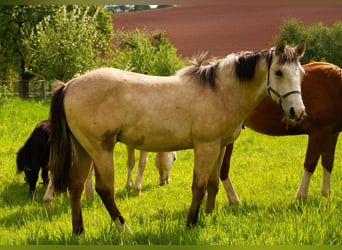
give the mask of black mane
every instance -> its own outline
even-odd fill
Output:
[[[262,50],[264,51],[254,52],[241,52],[239,56],[235,65],[235,73],[237,78],[241,81],[252,81],[254,77],[255,73],[256,64],[258,63],[261,58],[266,58],[268,66],[270,64],[271,56],[272,53],[268,50]]]
[[[195,57],[192,61],[193,65],[192,65],[188,67],[187,68],[185,73],[193,76],[199,79],[203,83],[208,83],[210,87],[215,88],[216,84],[215,77],[216,79],[216,71],[218,64],[219,63],[211,64],[206,64],[206,60],[205,60],[207,53],[203,53]]]

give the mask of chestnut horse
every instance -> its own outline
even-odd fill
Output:
[[[330,179],[333,166],[335,149],[339,133],[342,129],[342,70],[338,66],[323,62],[313,62],[303,66],[305,73],[304,79],[302,85],[302,96],[305,104],[307,116],[299,123],[288,122],[284,121],[282,111],[280,107],[266,97],[247,117],[244,124],[253,130],[267,135],[278,136],[308,134],[308,143],[304,166],[304,173],[297,194],[297,198],[302,199],[307,198],[308,189],[310,180],[320,157],[323,168],[323,179],[321,191],[321,196],[327,196],[330,191]],[[233,148],[233,143],[227,146],[225,155],[221,170],[221,179],[224,183],[229,177],[229,173],[230,161]],[[237,197],[233,188],[231,188],[227,195],[230,203],[239,203],[239,199],[231,200],[229,197]]]
[[[52,99],[50,112],[51,130],[51,144],[50,163],[53,169],[53,183],[58,194],[69,191],[71,203],[73,232],[80,235],[84,230],[81,203],[81,196],[89,170],[90,162],[94,161],[96,181],[95,187],[112,219],[119,230],[131,231],[116,205],[114,197],[114,173],[113,152],[116,141],[149,152],[174,151],[194,148],[194,167],[191,204],[187,222],[189,227],[197,223],[199,210],[204,194],[208,192],[206,212],[211,214],[218,189],[220,169],[226,146],[234,141],[238,136],[245,118],[267,94],[281,105],[286,115],[291,119],[300,120],[304,115],[305,110],[301,95],[301,83],[304,71],[299,61],[305,51],[305,41],[301,41],[295,49],[286,45],[286,40],[281,40],[274,48],[257,52],[242,52],[230,55],[205,66],[203,57],[196,60],[193,65],[180,70],[175,76],[163,77],[146,75],[109,68],[102,68],[87,73],[70,81],[54,92]],[[72,158],[71,147],[74,153]]]

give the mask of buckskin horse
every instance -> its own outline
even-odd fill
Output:
[[[194,149],[194,167],[192,189],[192,199],[187,221],[189,227],[197,223],[199,210],[204,194],[208,192],[206,213],[212,213],[218,188],[220,169],[226,146],[234,141],[238,136],[245,118],[267,94],[282,106],[285,114],[291,119],[298,120],[303,118],[305,110],[301,95],[301,83],[304,71],[299,61],[305,50],[305,41],[301,41],[295,49],[286,45],[284,38],[273,48],[256,52],[245,52],[235,53],[206,65],[202,56],[173,76],[165,77],[151,76],[109,68],[97,69],[71,80],[53,93],[50,111],[51,131],[51,148],[50,161],[53,168],[53,183],[58,194],[69,191],[71,203],[73,232],[78,235],[84,231],[81,204],[81,196],[89,170],[90,162],[94,160],[96,181],[95,188],[115,224],[119,230],[131,232],[114,201],[114,174],[113,151],[117,141],[141,150],[153,152]],[[70,166],[73,157],[73,167]],[[71,147],[74,153],[72,158]]]
[[[303,66],[305,73],[302,85],[302,95],[306,110],[307,116],[300,122],[290,122],[283,118],[283,114],[281,108],[267,97],[249,114],[245,120],[244,125],[257,132],[268,135],[275,136],[297,135],[304,134],[308,134],[308,143],[304,165],[304,173],[297,194],[297,199],[306,199],[307,197],[310,179],[316,167],[320,156],[323,169],[323,178],[321,192],[321,196],[327,196],[330,191],[330,182],[334,159],[335,149],[339,133],[342,129],[342,71],[340,67],[329,63],[321,62],[313,62]],[[221,170],[221,181],[224,182],[229,178],[230,161],[233,149],[233,143],[227,146],[225,155]],[[240,203],[235,192],[233,186],[227,193],[228,199],[231,204]]]

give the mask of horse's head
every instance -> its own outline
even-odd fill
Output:
[[[288,118],[298,121],[304,118],[305,110],[301,94],[301,84],[304,74],[304,70],[298,60],[303,56],[306,45],[305,41],[303,40],[294,48],[286,45],[286,40],[284,39],[277,43],[276,47],[271,50],[268,66],[267,87],[267,91],[270,98],[279,103],[284,112]]]
[[[173,151],[171,152],[160,152],[156,154],[155,163],[160,175],[159,181],[159,185],[161,186],[167,184],[169,184],[170,178],[170,173],[172,166],[173,162],[177,159],[177,153]]]

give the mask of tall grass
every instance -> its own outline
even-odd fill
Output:
[[[142,195],[138,197],[125,189],[126,173],[126,152],[124,144],[117,144],[114,155],[115,161],[115,193],[118,207],[133,231],[132,236],[117,231],[97,194],[94,201],[87,201],[83,196],[83,212],[85,227],[85,235],[75,237],[72,233],[70,201],[66,196],[56,197],[49,208],[45,208],[42,203],[45,188],[39,184],[36,195],[32,200],[28,194],[28,187],[24,182],[24,176],[16,174],[15,153],[24,142],[38,122],[48,117],[49,103],[12,99],[0,101],[0,245],[25,244],[80,244],[151,245],[163,244],[168,245],[190,244],[221,245],[340,245],[342,241],[341,225],[342,221],[342,158],[342,147],[340,139],[337,146],[335,162],[332,178],[332,195],[328,198],[319,197],[322,172],[320,164],[313,176],[309,191],[309,199],[305,202],[296,202],[295,195],[301,178],[307,140],[307,136],[285,137],[271,137],[258,134],[248,129],[243,130],[235,146],[232,160],[231,177],[242,203],[239,207],[229,207],[226,196],[221,184],[217,197],[216,206],[212,215],[206,215],[201,206],[198,227],[190,230],[185,226],[191,200],[191,190],[193,163],[193,150],[180,151],[171,173],[171,184],[162,187],[158,187],[158,174],[154,166],[154,154],[150,153],[150,158],[144,174]]]

